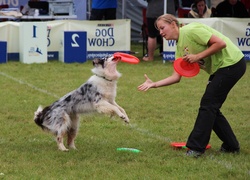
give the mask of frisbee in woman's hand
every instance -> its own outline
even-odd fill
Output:
[[[179,58],[175,60],[173,65],[176,72],[182,76],[188,77],[192,77],[197,75],[199,73],[200,69],[199,64],[197,63],[190,63],[186,61],[185,61],[181,58]]]
[[[116,54],[115,52],[113,56],[116,58],[120,58],[122,62],[124,62],[132,64],[138,64],[140,62],[138,58],[132,55],[124,53],[118,52]]]
[[[188,148],[186,146],[186,142],[173,142],[170,144],[172,147],[179,148],[184,148],[182,149]],[[206,147],[206,149],[212,148],[211,147],[211,146],[209,143]]]

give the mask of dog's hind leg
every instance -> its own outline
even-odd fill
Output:
[[[63,135],[61,134],[62,135],[58,135],[56,138],[58,149],[62,151],[68,151],[68,149],[64,146],[63,139]]]
[[[71,122],[71,127],[68,131],[67,133],[68,137],[67,142],[69,148],[76,149],[74,141],[76,137],[78,131],[79,123],[79,116],[76,114],[72,114],[71,116],[70,114]]]
[[[67,134],[67,130],[71,127],[71,120],[69,116],[66,112],[63,112],[62,121],[59,122],[61,123],[58,123],[59,128],[56,134],[57,134],[57,135],[56,139],[59,150],[64,151],[68,151],[68,150],[64,145],[63,137]]]

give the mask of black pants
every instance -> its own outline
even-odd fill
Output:
[[[187,143],[187,147],[193,150],[204,152],[206,147],[209,142],[212,129],[218,137],[222,140],[223,144],[222,146],[227,149],[234,150],[239,148],[239,143],[230,125],[227,120],[220,111],[220,109],[226,99],[228,94],[233,87],[237,82],[244,74],[246,70],[246,63],[244,59],[241,59],[239,62],[231,66],[219,69],[217,72],[210,76],[209,81],[204,94],[201,100],[200,105],[199,112],[193,129],[188,139]]]
[[[116,8],[109,8],[107,9],[92,9],[91,12],[90,20],[115,20],[116,18]]]

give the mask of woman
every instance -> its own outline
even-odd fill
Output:
[[[187,156],[197,157],[203,154],[208,143],[209,142],[212,129],[222,141],[223,143],[220,150],[224,152],[230,152],[234,153],[239,152],[240,147],[235,135],[227,120],[220,111],[221,108],[229,92],[246,71],[246,63],[244,59],[244,56],[240,49],[231,42],[230,39],[212,28],[203,24],[195,22],[179,27],[179,21],[172,15],[166,14],[157,18],[156,22],[156,26],[160,32],[161,36],[168,40],[177,40],[176,54],[176,58],[182,57],[186,61],[190,63],[198,62],[201,68],[205,70],[210,75],[206,89],[200,103],[199,113],[198,113],[194,127],[187,141],[186,145],[189,149],[186,154]],[[146,81],[142,84],[138,86],[138,90],[142,91],[146,91],[152,88],[156,88],[169,85],[180,82],[181,76],[175,70],[172,75],[164,79],[154,82],[145,75]]]
[[[194,3],[192,4],[190,12],[188,13],[188,17],[191,18],[210,18],[212,14],[211,10],[207,7],[206,2],[205,0],[194,0]]]

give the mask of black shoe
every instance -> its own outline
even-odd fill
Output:
[[[222,147],[218,150],[221,152],[226,153],[235,153],[236,154],[240,153],[240,148],[234,149],[227,149],[221,146]]]
[[[202,152],[192,150],[188,150],[186,153],[186,156],[197,158],[203,154]]]

